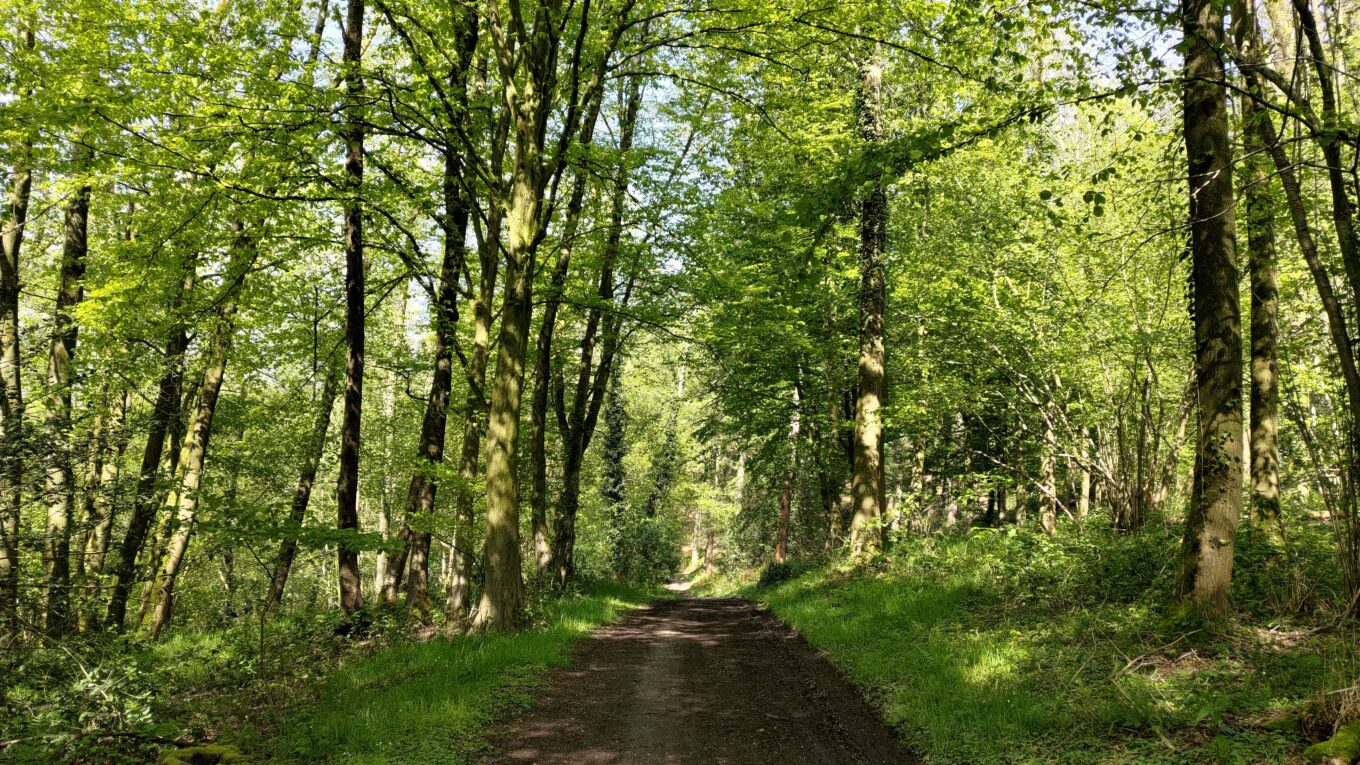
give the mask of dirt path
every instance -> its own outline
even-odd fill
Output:
[[[500,730],[482,763],[625,764],[712,764],[745,765],[823,763],[830,765],[916,762],[858,692],[795,634],[744,599],[685,599],[659,602],[596,632],[575,649],[572,668],[552,672],[527,713]]]

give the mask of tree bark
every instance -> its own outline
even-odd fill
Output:
[[[103,571],[111,542],[115,510],[115,503],[123,456],[128,440],[125,425],[130,392],[124,388],[104,430],[104,454],[100,464],[100,475],[95,492],[88,505],[90,528],[84,549],[84,572],[87,584],[86,606],[81,613],[81,630],[86,629],[96,622],[98,615],[95,604],[100,602]]]
[[[346,83],[345,124],[342,130],[346,153],[344,185],[348,193],[344,206],[344,237],[346,284],[346,379],[337,490],[337,528],[343,532],[359,532],[358,500],[365,342],[365,289],[362,190],[364,167],[363,79],[360,74],[365,0],[348,0],[343,42],[343,59]],[[363,606],[359,553],[352,541],[340,540],[337,545],[337,568],[341,610],[349,617]]]
[[[1184,129],[1188,162],[1192,309],[1196,344],[1196,383],[1199,417],[1193,491],[1186,522],[1177,581],[1177,595],[1184,605],[1207,616],[1216,617],[1227,611],[1235,540],[1242,499],[1241,437],[1242,429],[1242,350],[1235,238],[1233,189],[1223,63],[1219,54],[1224,42],[1222,10],[1211,0],[1182,0],[1182,19],[1185,44]]]
[[[452,383],[453,348],[458,318],[458,281],[466,259],[465,239],[470,209],[468,202],[458,191],[455,180],[461,172],[461,159],[451,151],[446,157],[445,178],[446,231],[440,281],[435,306],[435,336],[434,371],[422,427],[419,464],[411,479],[406,508],[408,518],[416,517],[421,521],[411,526],[411,552],[408,575],[407,611],[420,623],[428,623],[431,607],[428,591],[428,560],[431,538],[428,526],[434,507],[437,485],[434,473],[444,457],[448,406]]]
[[[1321,126],[1327,133],[1319,137],[1318,142],[1326,165],[1331,197],[1331,210],[1339,248],[1346,274],[1352,290],[1352,299],[1357,301],[1357,311],[1360,311],[1360,247],[1357,243],[1352,204],[1346,189],[1345,174],[1348,168],[1341,155],[1342,143],[1338,136],[1331,133],[1341,127],[1334,79],[1335,69],[1328,60],[1310,0],[1292,0],[1308,49],[1309,56],[1317,78],[1317,84],[1322,103]]]
[[[883,503],[882,426],[880,410],[884,393],[884,317],[886,294],[884,258],[888,212],[886,190],[880,176],[873,180],[873,188],[861,209],[859,261],[861,270],[859,352],[855,417],[852,492],[854,506],[850,530],[851,553],[856,556],[877,554],[882,546],[879,524]],[[862,67],[857,106],[860,135],[865,145],[882,141],[882,56],[878,50]]]
[[[1250,333],[1251,352],[1250,375],[1250,474],[1252,507],[1258,519],[1269,524],[1278,524],[1280,513],[1279,483],[1277,338],[1278,334],[1278,297],[1274,211],[1265,146],[1257,139],[1257,133],[1249,127],[1243,131],[1245,149],[1248,155],[1246,166],[1248,178],[1244,192],[1251,296]],[[1260,117],[1252,98],[1245,98],[1241,104],[1242,120],[1249,124]]]
[[[462,439],[459,462],[459,483],[455,499],[456,524],[454,556],[446,607],[449,620],[460,625],[466,621],[471,604],[471,573],[474,557],[467,548],[474,522],[474,495],[472,486],[477,477],[488,402],[484,394],[493,318],[493,301],[499,266],[498,217],[492,214],[489,234],[479,245],[480,285],[473,307],[473,336],[468,368],[469,388],[465,403]]]
[[[62,255],[48,364],[46,428],[49,452],[46,476],[48,511],[43,553],[45,574],[44,627],[51,634],[60,634],[71,629],[71,560],[70,551],[74,510],[74,475],[70,431],[74,381],[74,359],[79,329],[72,312],[83,298],[83,281],[88,251],[88,218],[91,187],[83,181],[66,206]],[[76,147],[76,172],[83,174],[87,169],[90,157],[86,148]]]
[[[303,525],[315,480],[324,450],[335,401],[339,393],[338,372],[332,365],[328,365],[321,393],[318,401],[316,416],[288,516],[286,529],[273,569],[264,604],[266,612],[281,604],[298,546],[297,535]]]
[[[110,417],[109,386],[107,377],[101,382],[93,408],[93,420],[86,448],[86,457],[81,495],[83,521],[73,563],[75,567],[72,588],[79,596],[86,591],[86,555],[98,519],[95,504],[100,488],[107,435],[106,428]]]
[[[1051,414],[1045,413],[1044,440],[1040,463],[1039,489],[1040,493],[1039,501],[1040,509],[1039,517],[1041,529],[1047,536],[1055,536],[1057,529],[1058,505],[1056,478],[1055,472],[1057,452],[1057,438]]]
[[[20,549],[19,544],[23,487],[23,458],[25,434],[21,373],[19,307],[21,284],[19,276],[22,244],[26,229],[32,182],[32,138],[25,136],[19,140],[17,166],[13,169],[3,218],[0,222],[0,395],[0,443],[3,447],[0,457],[0,627],[7,627],[17,621],[19,598]],[[21,33],[22,44],[30,52],[36,48],[36,34],[30,27]]]

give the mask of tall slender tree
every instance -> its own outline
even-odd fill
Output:
[[[317,411],[287,519],[287,528],[274,563],[264,604],[266,611],[281,604],[298,546],[298,533],[303,524],[324,449],[334,406],[339,391],[338,372],[334,365],[328,364],[321,392],[317,400]]]
[[[363,226],[364,123],[362,61],[365,0],[348,0],[343,39],[343,60],[346,89],[342,135],[345,146],[345,191],[343,235],[345,256],[345,313],[346,369],[339,472],[337,480],[337,529],[355,532],[359,529],[358,501],[365,343],[366,295]],[[346,615],[352,615],[363,606],[362,584],[358,549],[353,540],[341,540],[337,545],[337,568],[341,607]]]
[[[33,176],[33,138],[30,132],[19,139],[3,217],[0,221],[0,385],[3,389],[0,399],[0,427],[3,431],[3,449],[0,453],[0,625],[12,624],[17,616],[19,601],[20,548],[19,544],[24,468],[23,457],[25,433],[19,315],[21,250],[27,226]],[[21,46],[31,54],[36,48],[36,32],[29,24],[20,33]]]
[[[1183,0],[1181,8],[1185,50],[1184,131],[1188,162],[1191,275],[1191,311],[1195,329],[1195,373],[1199,416],[1193,487],[1180,558],[1177,592],[1184,605],[1213,618],[1227,609],[1242,491],[1242,354],[1232,168],[1225,88],[1225,69],[1221,54],[1224,42],[1222,5],[1210,0]]]
[[[62,254],[48,363],[46,429],[49,446],[46,480],[48,511],[43,553],[46,578],[43,626],[51,633],[61,633],[71,628],[71,543],[74,512],[75,484],[70,434],[74,379],[74,359],[79,329],[73,314],[83,297],[83,282],[88,251],[88,220],[91,191],[86,175],[91,157],[87,147],[76,143],[74,167],[78,186],[66,205]]]
[[[856,555],[873,555],[881,549],[880,521],[884,494],[881,409],[885,386],[884,318],[886,297],[885,254],[888,217],[888,202],[883,178],[879,175],[872,179],[871,192],[862,203],[860,229],[859,351],[852,484],[853,510],[850,532],[851,552]],[[883,141],[883,59],[878,49],[862,66],[856,106],[860,137],[866,145]]]

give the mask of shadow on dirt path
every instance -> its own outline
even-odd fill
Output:
[[[631,613],[579,644],[573,653],[573,667],[552,672],[528,711],[495,733],[491,750],[479,761],[484,765],[516,763],[589,764],[691,764],[724,763],[728,765],[918,763],[855,688],[798,636],[745,599],[692,598],[659,602]]]

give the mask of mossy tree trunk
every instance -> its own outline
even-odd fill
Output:
[[[73,314],[83,297],[83,282],[88,252],[88,222],[91,188],[83,179],[66,205],[63,243],[51,342],[48,356],[46,430],[48,453],[45,484],[48,506],[43,552],[45,579],[44,602],[44,628],[51,634],[60,634],[71,629],[71,544],[74,510],[74,491],[73,446],[70,442],[71,413],[75,381],[74,359],[78,337],[78,325]],[[76,146],[74,167],[77,174],[84,175],[92,156],[85,146]]]
[[[1227,611],[1236,536],[1242,498],[1242,353],[1231,154],[1222,58],[1224,40],[1222,7],[1211,0],[1182,0],[1182,19],[1185,42],[1184,131],[1188,163],[1192,310],[1196,345],[1196,386],[1199,416],[1193,490],[1183,538],[1176,593],[1185,606],[1213,618]]]
[[[880,176],[874,179],[869,196],[862,202],[860,230],[859,356],[855,415],[852,493],[854,506],[850,529],[851,553],[856,556],[877,554],[882,547],[880,528],[884,490],[882,455],[882,431],[881,410],[885,387],[884,368],[884,319],[886,292],[884,257],[888,217],[887,191]],[[860,137],[867,145],[883,140],[882,55],[876,50],[862,68],[857,104]]]

